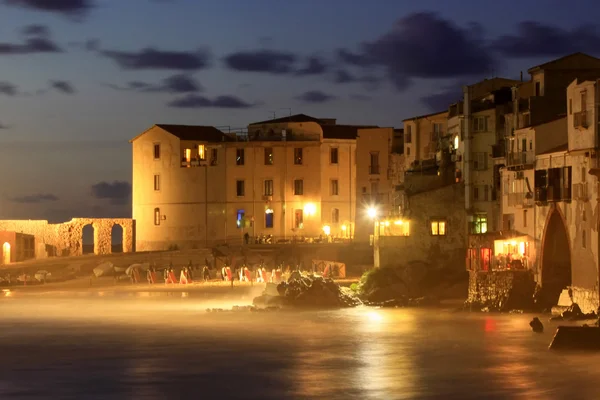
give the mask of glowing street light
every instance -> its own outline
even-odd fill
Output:
[[[325,234],[325,235],[329,236],[331,232],[331,227],[329,225],[325,225],[324,227],[323,225],[323,231]]]
[[[367,214],[371,219],[375,219],[377,216],[377,212],[376,208],[372,207],[369,207],[367,210]]]
[[[307,216],[311,216],[315,214],[316,212],[316,205],[313,203],[306,203],[304,207],[304,212]]]

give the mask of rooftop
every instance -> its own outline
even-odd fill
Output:
[[[356,139],[358,136],[358,129],[367,129],[378,128],[378,126],[372,125],[322,125],[323,135],[323,139]]]
[[[417,116],[409,118],[403,120],[403,122],[420,119],[426,118],[443,114],[447,114],[448,112],[448,110],[442,110],[444,111],[440,111],[432,113],[419,116]]]
[[[156,124],[156,126],[166,131],[182,140],[189,141],[195,140],[200,141],[214,142],[231,141],[232,139],[227,135],[213,126],[187,125],[161,124]]]
[[[254,125],[272,124],[279,123],[294,123],[311,122],[315,122],[321,124],[326,121],[335,123],[335,119],[328,119],[330,118],[321,119],[309,116],[305,114],[297,114],[284,117],[278,118],[257,122],[250,123],[249,126]]]
[[[539,153],[538,155],[552,154],[553,153],[564,152],[568,151],[568,143],[567,143],[560,145],[543,152]]]
[[[529,73],[544,69],[600,69],[600,59],[597,58],[582,52],[577,52],[533,67],[528,70]]]

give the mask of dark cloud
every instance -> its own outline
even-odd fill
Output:
[[[65,94],[74,94],[76,90],[75,89],[72,84],[66,81],[58,80],[53,80],[55,81],[50,81],[49,86],[53,89]]]
[[[0,95],[13,96],[14,96],[18,94],[18,90],[16,85],[10,83],[5,81],[0,81]]]
[[[26,204],[35,204],[47,202],[52,202],[60,200],[56,195],[52,194],[43,194],[38,194],[28,195],[16,197],[10,199],[12,202]]]
[[[116,85],[108,84],[106,86],[119,90],[129,90],[143,92],[156,92],[179,93],[195,93],[203,91],[204,89],[201,84],[192,77],[184,74],[177,74],[164,79],[161,83],[156,85],[140,81],[131,81],[124,87]]]
[[[19,7],[34,10],[59,14],[72,18],[79,19],[87,15],[87,14],[94,6],[94,2],[91,0],[3,0],[4,4],[11,6]]]
[[[368,101],[372,99],[372,97],[366,95],[358,94],[354,94],[349,97],[353,100],[362,101]]]
[[[473,23],[468,29],[464,29],[434,13],[422,12],[411,14],[399,20],[390,31],[372,42],[365,43],[359,52],[354,53],[347,50],[338,50],[338,58],[353,66],[381,66],[386,69],[388,77],[398,90],[404,90],[410,85],[413,78],[447,78],[480,74],[490,71],[493,65],[493,59],[488,48],[478,39],[481,35],[481,28]]]
[[[317,90],[312,91],[308,91],[299,96],[295,98],[301,101],[308,103],[324,103],[335,99],[336,97]]]
[[[256,51],[245,51],[233,53],[225,57],[224,61],[226,66],[230,69],[238,71],[253,72],[259,72],[277,74],[285,74],[294,72],[297,58],[293,53],[269,50],[258,50]]]
[[[6,130],[10,128],[9,126],[5,125],[1,122],[0,123],[0,130]]]
[[[338,84],[362,83],[370,90],[376,89],[381,81],[382,80],[372,75],[357,76],[352,74],[345,69],[337,69],[334,74],[333,81]]]
[[[462,100],[463,96],[462,89],[463,85],[457,82],[456,84],[443,88],[442,91],[436,93],[430,94],[420,98],[420,100],[431,112],[436,112],[448,109],[449,105],[456,103]]]
[[[190,71],[208,68],[210,64],[210,54],[204,50],[199,50],[195,52],[177,51],[165,51],[152,48],[146,48],[137,52],[133,52],[110,50],[99,50],[100,54],[113,60],[120,68],[128,70],[158,69],[169,70],[185,70]]]
[[[91,196],[97,199],[109,200],[111,204],[119,205],[127,203],[130,199],[131,193],[131,183],[124,181],[115,181],[111,183],[103,181],[91,186]]]
[[[600,52],[600,35],[595,27],[587,26],[581,26],[571,30],[566,30],[561,28],[532,21],[526,21],[518,24],[516,35],[505,35],[500,37],[492,42],[491,47],[500,53],[505,56],[517,58],[528,58],[546,56],[559,56],[580,51],[585,51],[597,53]]]
[[[225,95],[223,96],[219,96],[213,99],[194,94],[189,94],[189,95],[176,99],[168,103],[168,106],[174,108],[250,108],[255,105],[246,102],[234,96]]]
[[[300,76],[311,75],[317,75],[325,73],[328,69],[328,65],[320,58],[315,56],[312,56],[307,59],[305,67],[301,68],[296,71],[296,74]]]
[[[12,43],[0,42],[0,55],[19,55],[39,53],[53,53],[62,52],[62,49],[51,39],[49,30],[47,27],[40,25],[29,25],[22,29],[22,33],[24,37],[24,41],[21,43]]]

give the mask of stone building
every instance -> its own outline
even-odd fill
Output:
[[[133,216],[137,226],[136,245],[138,250],[159,250],[171,247],[186,248],[211,246],[222,243],[240,243],[247,237],[253,241],[271,235],[276,242],[327,240],[331,241],[368,240],[372,226],[361,223],[363,203],[378,201],[384,204],[389,203],[388,163],[393,134],[393,128],[338,125],[334,119],[319,119],[300,114],[249,124],[246,132],[224,133],[213,127],[172,125],[155,125],[132,140],[133,154]]]
[[[5,265],[16,262],[26,261],[35,257],[35,243],[34,236],[22,233],[4,231],[0,231],[0,251],[1,255],[0,260],[0,265]]]

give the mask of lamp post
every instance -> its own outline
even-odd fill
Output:
[[[379,244],[380,228],[380,222],[378,218],[378,210],[374,207],[369,207],[367,210],[367,214],[369,218],[373,221],[374,225],[373,240],[373,244],[374,268],[380,268],[380,248]]]

